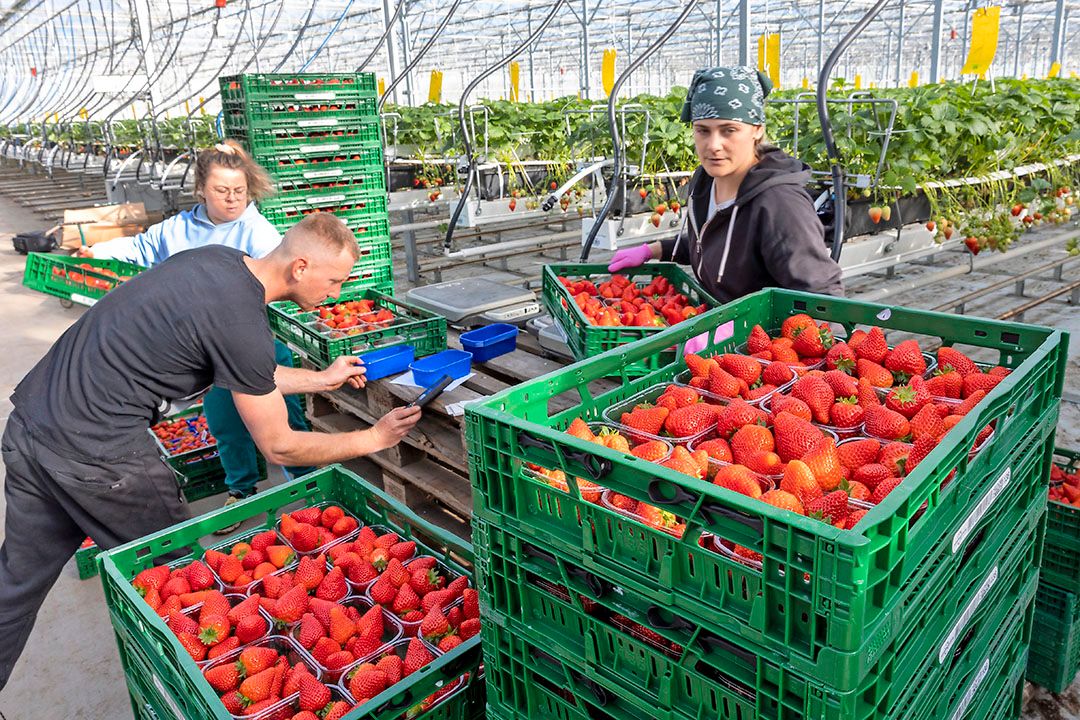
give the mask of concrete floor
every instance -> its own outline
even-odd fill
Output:
[[[109,720],[132,717],[123,677],[99,581],[79,581],[73,561],[68,565],[43,606],[29,643],[0,699],[0,720],[36,720],[44,717],[71,720]],[[9,351],[0,356],[0,432],[12,407],[7,399],[16,384],[56,339],[82,313],[82,308],[63,309],[56,300],[27,290],[21,286],[24,259],[12,251],[9,237],[17,231],[42,229],[46,224],[7,198],[0,196],[0,326]],[[927,308],[1002,278],[999,274],[981,273],[953,279],[891,299],[894,303]],[[1030,687],[1024,720],[1080,720],[1080,684],[1076,683],[1062,697],[1056,697]],[[1080,334],[1080,310],[1057,299],[1027,314],[1026,322],[1056,326]],[[1058,431],[1059,445],[1080,448],[1080,407],[1065,403]],[[969,307],[968,314],[992,316],[1023,301],[1003,290]],[[933,266],[906,266],[896,280],[912,278],[962,260],[960,254],[943,252]],[[1041,252],[998,267],[998,271],[1016,273],[1045,263],[1052,258]],[[1066,388],[1080,389],[1080,341],[1072,342]],[[848,283],[849,294],[854,297],[894,280],[875,278],[861,278]],[[1055,287],[1048,279],[1028,281],[1027,297],[1033,297]],[[536,257],[516,259],[507,270],[531,274]],[[221,498],[210,498],[195,504],[196,512],[212,509]],[[470,265],[467,274],[488,274],[497,268]],[[57,672],[64,674],[66,692],[57,692]],[[3,534],[3,500],[0,496],[0,538]],[[270,484],[280,482],[280,474],[272,473]],[[1075,279],[1075,266],[1065,277]]]

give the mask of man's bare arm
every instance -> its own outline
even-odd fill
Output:
[[[324,465],[370,454],[396,445],[420,419],[420,408],[396,408],[385,415],[372,428],[344,433],[319,433],[295,431],[289,426],[287,410],[282,393],[276,391],[260,396],[232,392],[236,407],[257,446],[269,463],[287,466]]]
[[[326,370],[318,371],[278,365],[275,372],[275,384],[282,395],[331,391],[335,390],[346,383],[357,389],[364,387],[364,367],[362,361],[353,356],[343,356],[336,359]]]

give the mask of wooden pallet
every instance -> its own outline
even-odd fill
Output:
[[[442,395],[426,407],[422,419],[397,447],[373,455],[368,458],[381,468],[384,490],[412,507],[433,498],[467,523],[472,511],[472,494],[468,474],[468,454],[464,436],[464,416],[450,416],[446,406],[491,395],[522,381],[540,376],[564,367],[564,362],[544,357],[535,337],[522,332],[519,336],[517,351],[473,367],[474,374],[464,385]],[[372,382],[363,390],[355,390],[347,386],[336,391],[313,395],[309,404],[309,417],[315,429],[330,432],[348,431],[368,427],[393,408],[411,402],[420,393],[418,389],[392,384],[389,378]],[[581,400],[573,397],[556,397],[549,402],[553,410],[564,409]],[[459,332],[451,330],[448,336],[448,347],[460,349]],[[614,382],[602,381],[595,391],[614,387]]]

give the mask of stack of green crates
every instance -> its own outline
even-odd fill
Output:
[[[1036,608],[1032,643],[1029,656],[1027,676],[1029,681],[1059,693],[1071,684],[1080,669],[1080,508],[1052,500],[1049,504],[1045,545]],[[1071,474],[1080,470],[1080,453],[1060,448],[1054,451],[1054,462]]]
[[[100,566],[105,597],[126,678],[135,718],[227,720],[233,719],[202,674],[203,667],[192,660],[161,617],[152,610],[130,583],[138,572],[166,560],[179,565],[202,557],[208,548],[223,542],[212,533],[238,522],[245,522],[245,537],[249,531],[275,528],[279,513],[331,501],[354,515],[362,523],[416,542],[418,554],[436,557],[439,562],[461,574],[469,574],[473,556],[470,545],[424,520],[353,473],[333,465],[221,509],[100,554]],[[346,716],[351,720],[398,720],[405,717],[427,720],[478,720],[484,716],[484,686],[480,636],[475,636]],[[441,687],[460,680],[461,687],[427,710],[420,705]],[[267,714],[251,715],[250,720],[281,717],[270,709]]]
[[[899,720],[1002,720],[1019,717],[1045,525],[1047,475],[1062,388],[1067,336],[1052,329],[953,316],[774,289],[748,296],[648,337],[466,406],[466,429],[474,497],[474,544],[481,603],[490,718],[581,718]],[[723,323],[734,323],[734,336],[704,352],[733,352],[756,324],[769,328],[800,312],[852,328],[871,325],[996,350],[1012,372],[944,438],[937,448],[852,530],[844,530],[564,433],[572,419],[599,420],[603,410],[651,385],[671,381],[685,365],[676,357],[638,379],[626,370]],[[665,532],[605,506],[580,490],[579,477],[670,512],[687,523],[682,536]],[[719,537],[762,554],[760,568],[712,550]],[[568,490],[538,480],[535,467],[564,471]],[[981,428],[994,422],[994,439],[975,454],[969,453]],[[619,386],[597,394],[595,382],[619,376]]]
[[[355,233],[360,252],[352,277],[382,292],[393,294],[393,284],[386,185],[376,83],[373,73],[348,73],[340,74],[250,74],[220,78],[225,136],[239,140],[274,180],[276,195],[259,203],[261,213],[282,233],[306,215],[316,211],[334,212]]]

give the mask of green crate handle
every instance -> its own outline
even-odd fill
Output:
[[[654,504],[673,505],[684,502],[688,502],[698,507],[698,511],[705,522],[711,525],[716,522],[712,517],[714,513],[743,524],[760,535],[764,530],[764,522],[760,519],[743,514],[721,505],[708,502],[701,496],[688,492],[679,486],[667,483],[662,479],[657,478],[650,481],[647,487],[647,494]]]

